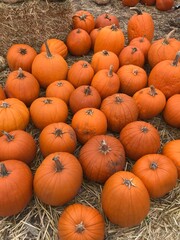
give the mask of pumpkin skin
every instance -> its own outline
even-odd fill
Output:
[[[59,80],[61,81],[56,81],[50,84],[46,89],[46,97],[56,97],[61,99],[67,104],[69,104],[69,99],[72,93],[75,89],[74,87],[69,81],[65,80]]]
[[[12,216],[17,214],[24,210],[24,209],[28,204],[30,201],[32,197],[32,189],[33,177],[30,168],[24,163],[20,161],[16,160],[7,160],[0,163],[0,187],[1,191],[0,198],[0,216],[3,217]]]
[[[36,143],[31,134],[23,130],[15,130],[13,131],[7,132],[3,131],[0,133],[4,134],[0,137],[0,151],[1,153],[0,158],[0,162],[3,161],[11,159],[14,159],[19,160],[26,163],[26,164],[30,165],[34,159],[36,155],[37,148]]]
[[[83,169],[84,174],[88,180],[97,182],[103,184],[110,176],[116,172],[124,169],[125,163],[125,152],[123,147],[119,140],[113,136],[109,135],[97,135],[88,140],[81,148],[79,154],[78,158],[80,162]]]
[[[68,70],[68,65],[64,58],[60,55],[56,53],[51,53],[49,49],[48,45],[45,41],[46,48],[46,52],[42,52],[37,55],[34,60],[32,64],[32,73],[34,76],[38,81],[41,87],[46,89],[48,85],[55,81],[63,80],[66,79]]]
[[[95,28],[90,32],[91,44],[91,49],[93,50],[94,49],[94,45],[96,40],[96,38],[99,32],[102,28],[101,27],[99,28]]]
[[[36,170],[33,183],[35,195],[44,203],[53,206],[61,206],[68,202],[74,198],[78,192],[81,186],[82,182],[82,170],[81,166],[79,162],[75,156],[69,153],[65,152],[56,152],[47,156]]]
[[[151,42],[154,36],[154,22],[151,15],[149,13],[140,11],[138,8],[134,7],[130,9],[136,11],[137,14],[132,15],[128,21],[127,29],[128,37],[128,41],[130,42],[133,38],[146,36],[147,39]]]
[[[77,203],[75,203],[65,208],[58,221],[58,234],[60,239],[63,240],[73,240],[77,239],[81,240],[88,239],[98,240],[102,240],[104,239],[105,231],[105,224],[104,220],[102,216],[97,209],[96,209],[92,207]]]
[[[0,129],[9,132],[13,130],[19,129],[24,130],[27,126],[29,122],[30,118],[29,110],[23,102],[15,98],[7,98],[3,100],[0,100],[0,120],[1,118],[0,125]],[[1,137],[1,132],[0,135]]]
[[[119,76],[120,86],[120,92],[124,93],[130,96],[133,96],[135,92],[147,86],[147,81],[148,77],[146,71],[141,67],[137,66],[133,64],[127,64],[129,65],[124,65],[119,68],[117,72],[118,78]]]
[[[138,91],[133,95],[133,99],[134,99],[138,107],[139,111],[139,118],[143,120],[151,119],[152,118],[156,116],[162,112],[166,104],[166,98],[164,94],[158,89],[155,89],[154,86],[150,86],[142,89]]]
[[[30,113],[31,119],[36,128],[41,129],[41,130],[48,125],[55,122],[64,122],[67,120],[68,114],[68,108],[66,103],[62,100],[58,98],[54,97],[49,98],[47,97],[40,97],[33,101],[33,102],[30,107]]]
[[[120,87],[120,83],[118,75],[114,72],[113,71],[113,65],[110,65],[109,71],[108,69],[103,69],[98,71],[93,77],[91,82],[91,86],[93,86],[99,93],[101,97],[101,99],[103,99],[109,96],[118,92]]]
[[[113,224],[117,224],[121,227],[132,227],[140,224],[147,215],[150,209],[150,198],[147,190],[145,186],[141,180],[137,176],[130,172],[126,171],[119,171],[115,173],[106,181],[102,191],[101,199],[103,211],[108,218]]]
[[[132,160],[135,161],[139,159],[141,157],[147,154],[150,154],[157,153],[160,148],[160,136],[158,130],[151,124],[147,122],[143,121],[135,121],[128,124],[121,130],[119,138],[125,150],[126,156]]]
[[[172,96],[167,100],[163,113],[163,117],[166,123],[170,124],[169,125],[173,127],[180,128],[180,94],[176,94]]]
[[[166,156],[171,159],[174,163],[177,169],[178,173],[178,177],[180,180],[180,139],[175,139],[177,140],[172,140],[164,144],[163,148],[162,149],[162,154]]]
[[[47,43],[51,52],[53,53],[57,53],[61,55],[63,58],[67,58],[66,57],[68,53],[68,50],[66,45],[62,40],[54,38],[51,38],[47,40]],[[40,51],[41,52],[46,52],[46,47],[44,42],[41,46]]]
[[[100,109],[105,115],[107,119],[108,127],[108,129],[114,132],[118,132],[127,124],[133,121],[136,121],[138,117],[138,109],[134,99],[126,94],[121,93],[117,93],[107,97],[102,101]]]
[[[4,100],[6,97],[7,99],[7,97],[5,93],[4,89],[1,85],[0,83],[0,100]]]
[[[90,107],[96,108],[100,108],[101,102],[101,97],[98,91],[92,86],[87,85],[84,85],[77,87],[72,93],[69,100],[69,106],[72,112],[73,113],[74,113],[83,108],[92,108]]]
[[[20,68],[17,70],[13,70],[15,71],[10,72],[6,80],[5,85],[5,90],[6,96],[12,98],[16,98],[20,100],[26,104],[28,106],[30,106],[33,101],[39,96],[40,92],[40,87],[38,82],[36,78],[30,73],[26,71],[24,71]]]
[[[138,47],[130,45],[129,45],[125,47],[124,47],[120,53],[119,56],[119,60],[120,66],[131,64],[136,65],[140,67],[143,67],[145,62],[145,58],[143,53]]]
[[[121,29],[119,28],[114,24],[113,24],[110,26],[103,27],[97,36],[95,41],[94,48],[94,53],[104,50],[110,51],[115,53],[116,55],[120,55],[119,54],[124,47],[125,43],[125,38],[123,33]]]
[[[155,65],[153,69],[150,72],[148,79],[148,86],[153,85],[154,85],[155,88],[157,88],[163,92],[167,99],[173,95],[175,94],[179,94],[180,92],[180,64],[179,60],[180,56],[180,50],[179,53],[178,51],[174,60],[166,60],[162,61]]]
[[[171,37],[175,30],[170,31],[165,37],[154,41],[151,45],[148,52],[148,62],[151,68],[152,68],[158,63],[164,60],[173,60],[175,57],[180,48],[180,41],[179,41],[176,39]]]
[[[40,150],[43,156],[44,157],[45,157],[52,153],[57,152],[67,152],[72,153],[75,151],[77,143],[76,135],[74,129],[69,125],[63,122],[56,122],[58,123],[53,123],[46,126],[41,132],[39,136],[39,144]]]
[[[8,65],[11,70],[11,71],[18,70],[19,68],[19,67],[28,72],[31,72],[32,68],[32,64],[34,60],[34,59],[37,55],[37,53],[34,48],[33,48],[27,44],[13,44],[8,50],[6,56],[7,61]]]
[[[92,55],[91,64],[91,65],[93,68],[95,73],[99,71],[100,70],[105,69],[109,69],[112,64],[113,66],[114,73],[115,71],[116,73],[119,68],[119,61],[118,57],[114,52],[105,50],[103,50],[98,52],[97,52]]]
[[[140,0],[122,0],[122,3],[124,6],[133,7],[140,2],[138,1]]]
[[[94,29],[95,25],[95,20],[93,15],[88,11],[82,10],[80,10],[76,12],[75,13],[72,17],[72,22],[74,30],[75,29],[80,28],[88,32],[89,33]]]
[[[135,46],[141,50],[144,54],[145,59],[147,62],[148,52],[151,45],[150,41],[144,36],[142,37],[137,37],[132,39],[129,43],[129,45]]]
[[[135,162],[134,166],[133,164],[132,172],[138,177],[142,180],[148,191],[151,198],[158,198],[162,197],[174,188],[176,184],[177,180],[177,170],[175,165],[172,160],[164,155],[160,154],[149,154],[143,156]]]
[[[94,108],[84,108],[79,110],[73,115],[72,119],[71,124],[76,133],[77,138],[80,143],[83,144],[89,140],[92,137],[96,135],[103,134],[105,134],[107,130],[107,121],[106,117],[104,113],[98,109]]]
[[[115,24],[118,28],[120,27],[118,18],[115,15],[107,13],[103,13],[99,15],[98,15],[95,20],[95,28],[101,28],[107,26],[111,26],[109,25]]]
[[[69,53],[74,56],[80,56],[87,55],[89,53],[91,46],[91,39],[89,34],[84,30],[80,28],[76,28],[78,29],[71,30],[68,34],[66,40],[66,44],[68,48]]]
[[[161,11],[165,11],[169,10],[173,7],[174,3],[174,0],[165,0],[167,1],[160,0],[156,0],[156,8]]]
[[[75,88],[76,88],[82,85],[90,85],[92,79],[94,75],[94,70],[90,63],[84,60],[79,60],[75,62],[71,65],[71,66],[68,72],[67,79],[74,87]]]

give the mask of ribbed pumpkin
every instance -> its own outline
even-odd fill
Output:
[[[128,171],[119,171],[115,173],[106,181],[102,191],[101,199],[103,211],[111,223],[117,224],[121,227],[132,227],[140,224],[144,220],[148,213],[150,209],[150,198],[147,190],[145,186],[141,180],[137,176],[132,173]]]
[[[80,10],[75,12],[72,17],[72,24],[74,29],[80,28],[88,32],[89,33],[94,29],[95,25],[95,20],[93,14],[86,10],[82,10],[82,9]]]
[[[92,181],[103,183],[113,174],[118,171],[123,170],[125,165],[125,152],[123,147],[119,140],[113,136],[109,135],[97,135],[88,140],[82,147],[80,150],[78,158],[80,162],[83,169],[84,174],[86,178]]]
[[[158,130],[151,124],[147,122],[143,121],[135,121],[128,124],[121,130],[120,134],[120,138],[119,138],[125,150],[126,156],[131,159],[135,161],[139,159],[141,157],[147,154],[157,153],[160,148],[160,144],[161,144],[160,140],[160,136]]]
[[[152,69],[157,63],[158,63],[164,60],[173,60],[175,57],[177,53],[180,49],[180,41],[179,41],[176,39],[171,37],[175,30],[174,29],[168,33],[165,37],[154,41],[151,45],[148,52],[148,62]]]
[[[20,100],[26,104],[28,106],[30,106],[33,101],[39,96],[40,92],[40,87],[38,82],[36,78],[30,73],[19,68],[18,70],[13,70],[15,71],[10,72],[6,80],[5,85],[5,92],[8,98],[16,98]]]
[[[162,197],[169,192],[175,187],[177,180],[177,170],[175,165],[171,159],[164,155],[160,154],[149,154],[143,156],[137,160],[133,166],[132,171],[136,176],[140,178],[146,187],[149,193],[150,197],[154,198],[158,198]]]
[[[113,24],[110,26],[103,27],[97,36],[95,41],[94,48],[94,53],[104,50],[110,51],[116,53],[114,54],[119,55],[120,51],[124,48],[125,42],[125,38],[123,33],[121,29],[119,28],[114,24]]]
[[[35,194],[43,203],[54,206],[59,206],[63,205],[73,199],[77,195],[82,183],[82,170],[81,166],[79,162],[75,156],[67,152],[56,152],[47,156],[42,162],[36,170],[34,177],[33,185]]]
[[[1,191],[0,198],[0,216],[3,217],[12,216],[17,214],[24,210],[24,209],[28,204],[30,201],[32,197],[33,191],[32,193],[33,177],[30,168],[24,163],[20,161],[16,160],[10,160],[12,159],[8,160],[7,160],[0,163],[0,187]]]
[[[152,84],[152,86],[144,88],[138,91],[133,95],[133,99],[134,99],[138,107],[139,111],[139,118],[143,120],[150,119],[156,116],[162,112],[166,104],[166,98],[164,94],[158,89],[156,89]]]
[[[147,86],[147,81],[148,77],[146,72],[143,68],[132,64],[127,64],[129,65],[124,65],[119,68],[117,72],[118,78],[119,76],[120,86],[120,92],[124,93],[128,95],[133,96],[134,93],[143,88]]]
[[[47,42],[45,42],[46,48],[46,52],[42,52],[37,55],[34,60],[32,64],[32,73],[39,83],[42,88],[47,88],[48,85],[55,81],[63,80],[66,79],[67,74],[68,70],[68,65],[64,58],[59,54],[55,53],[51,53],[48,46]]]
[[[108,129],[115,132],[119,132],[125,125],[133,121],[136,121],[138,117],[138,109],[134,99],[126,94],[121,93],[117,93],[107,97],[102,101],[100,109],[105,115],[107,119],[108,127]]]
[[[62,122],[58,122],[56,123],[52,123],[46,126],[41,132],[39,136],[39,144],[40,150],[43,156],[44,157],[45,157],[50,154],[56,152],[67,152],[72,153],[75,151],[77,143],[76,135],[74,130],[71,126],[66,123]]]
[[[30,113],[31,119],[36,128],[42,129],[48,125],[55,122],[64,122],[67,120],[68,114],[68,108],[66,103],[62,100],[56,97],[40,97],[33,101],[30,107]]]
[[[180,180],[180,139],[175,139],[177,140],[172,140],[164,144],[162,150],[162,154],[170,158],[174,163],[177,169],[178,173],[178,177]]]
[[[79,110],[73,115],[72,119],[71,124],[76,133],[77,138],[80,143],[83,144],[89,140],[92,137],[96,135],[103,134],[105,134],[107,130],[107,120],[105,115],[101,110],[94,108],[84,108]]]
[[[109,70],[108,69],[104,69],[100,70],[96,73],[95,74],[92,79],[91,84],[94,88],[96,88],[100,95],[102,100],[103,99],[107,97],[118,92],[120,87],[120,83],[118,75],[113,71],[113,65],[110,65]]]
[[[4,131],[1,131],[2,135],[0,138],[0,153],[1,151],[0,157],[0,161],[6,161],[4,160],[14,159],[19,160],[26,163],[30,165],[31,163],[34,159],[36,155],[37,147],[36,143],[34,139],[31,134],[23,130],[16,130],[8,132]]]
[[[166,123],[167,123],[171,126],[178,128],[180,128],[180,94],[176,94],[172,96],[168,99],[163,112],[163,117]]]
[[[104,240],[105,230],[105,223],[103,218],[99,211],[94,208],[90,206],[87,206],[79,203],[75,203],[71,205],[67,206],[60,216],[59,220],[58,221],[58,234],[61,240],[76,240],[74,239],[82,240],[87,239],[100,240]]]
[[[101,28],[106,26],[110,26],[110,25],[114,24],[118,27],[120,27],[119,22],[119,21],[116,15],[105,12],[106,13],[103,13],[97,16],[95,20],[95,28]]]

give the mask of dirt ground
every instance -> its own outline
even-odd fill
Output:
[[[106,12],[116,15],[118,18],[127,42],[127,24],[128,20],[134,13],[127,7],[123,7],[121,1],[116,0],[112,0],[109,4],[101,6],[90,0],[67,0],[64,2],[50,2],[47,0],[27,0],[27,1],[11,5],[0,2],[0,55],[5,57],[8,49],[13,43],[26,43],[32,46],[39,52],[40,47],[45,40],[49,38],[58,38],[65,41],[67,34],[72,29],[72,17],[75,11],[83,9],[91,12],[96,17],[102,13]],[[180,181],[174,189],[174,190],[161,199],[151,201],[151,209],[146,219],[138,226],[130,229],[122,228],[112,224],[105,217],[106,225],[106,240],[179,240],[180,236]],[[0,239],[5,240],[57,240],[57,222],[65,206],[61,207],[52,207],[43,205],[35,196],[25,210],[16,216],[5,218],[0,218]],[[138,7],[143,11],[147,11],[151,14],[155,24],[155,31],[154,40],[161,38],[175,28],[174,37],[180,41],[180,22],[177,20],[180,19],[180,9],[175,11],[160,12],[153,6],[145,6],[138,3]],[[101,185],[84,181],[80,192],[69,204],[78,202],[92,206],[96,208],[103,214],[100,203],[100,197],[102,189]],[[175,139],[180,139],[180,130],[168,126],[163,120],[161,116],[159,116],[150,121],[160,132],[162,145],[166,142]],[[75,61],[81,59],[91,61],[92,52],[86,56],[76,57],[68,55],[67,60],[69,66]],[[39,131],[30,124],[27,129],[38,142]],[[0,82],[3,86],[9,71],[8,66],[4,71],[0,72]],[[38,150],[36,160],[32,168],[33,173],[42,160],[41,152]],[[127,169],[131,167],[130,160],[127,165]],[[178,0],[174,3],[180,3]]]

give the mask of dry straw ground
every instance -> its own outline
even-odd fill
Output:
[[[90,0],[67,0],[64,2],[54,2],[35,0],[27,0],[24,2],[11,5],[0,3],[0,55],[5,56],[8,48],[14,43],[26,43],[31,45],[38,51],[44,40],[53,37],[65,40],[67,34],[71,28],[71,18],[74,12],[81,9],[88,10],[96,16],[104,12],[108,12],[116,15],[119,19],[122,30],[126,37],[127,22],[132,14],[128,7],[122,7],[121,1],[117,0],[112,0],[109,5],[99,6]],[[139,226],[132,228],[121,228],[112,224],[105,218],[106,224],[106,240],[180,240],[180,181],[174,189],[174,190],[161,199],[155,200],[151,200],[151,209],[147,217]],[[38,199],[34,197],[26,209],[16,216],[4,218],[0,218],[0,240],[54,240],[58,239],[57,234],[57,222],[65,206],[61,207],[53,207],[42,204]],[[178,23],[174,26],[175,19],[179,19],[180,15],[179,10],[172,12],[160,12],[154,7],[149,7],[138,5],[141,9],[151,13],[155,23],[155,39],[162,37],[175,27],[176,29],[174,37],[179,38],[180,34]],[[79,194],[70,202],[66,205],[77,202],[96,207],[103,215],[100,203],[100,198],[102,189],[101,185],[84,180]],[[161,137],[162,147],[164,143],[174,139],[180,139],[180,130],[168,126],[163,120],[160,115],[150,121],[159,131]],[[29,124],[27,131],[32,133],[38,144],[39,131]],[[37,156],[32,167],[33,173],[42,160],[41,154],[38,149]],[[3,85],[10,70],[7,68],[0,73],[0,83]],[[69,66],[79,58],[68,56],[67,59]],[[92,53],[87,56],[80,57],[90,62]],[[126,168],[131,169],[132,163],[128,159]],[[70,115],[68,121],[72,121]],[[78,154],[78,148],[75,154]]]

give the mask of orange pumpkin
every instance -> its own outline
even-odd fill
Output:
[[[130,172],[126,171],[119,171],[115,173],[106,181],[102,191],[101,199],[103,211],[107,217],[113,224],[117,224],[121,227],[132,227],[140,224],[144,220],[148,213],[150,209],[150,198],[147,190],[145,186],[141,180],[137,176]]]
[[[81,166],[79,162],[75,156],[67,152],[56,152],[47,156],[39,166],[36,170],[33,183],[35,195],[44,203],[50,205],[55,206],[59,206],[63,205],[73,199],[77,195],[82,183],[82,170]]]
[[[118,27],[120,27],[119,25],[119,21],[117,17],[117,16],[114,15],[106,12],[107,13],[103,13],[97,16],[95,20],[95,28],[101,28],[106,26],[110,26],[110,25],[114,24]]]
[[[93,50],[94,49],[94,45],[96,40],[96,38],[98,34],[102,28],[101,27],[99,28],[95,28],[90,32],[91,44],[91,49]]]
[[[165,0],[167,1],[161,0],[156,0],[156,8],[161,11],[167,11],[171,9],[172,9],[172,8],[174,4],[174,0]]]
[[[70,205],[67,207],[65,209],[62,213],[58,221],[58,234],[61,240],[73,240],[77,239],[82,240],[87,239],[100,240],[104,240],[105,230],[105,223],[103,218],[99,211],[94,208],[93,207],[84,205],[79,203],[75,203],[75,204]]]
[[[139,3],[139,0],[122,0],[122,3],[124,6],[133,7]]]
[[[146,187],[149,193],[150,197],[154,198],[158,198],[162,197],[169,192],[175,187],[177,180],[177,170],[172,160],[164,155],[160,154],[149,154],[143,156],[137,160],[133,166],[132,171],[136,176],[140,178]]]
[[[80,11],[76,11],[72,17],[72,22],[74,30],[75,29],[80,28],[88,32],[89,33],[94,29],[95,25],[95,21],[94,17],[89,11],[85,10],[78,10]]]
[[[158,130],[151,124],[147,122],[143,121],[135,121],[128,124],[121,130],[120,134],[120,138],[119,138],[121,142],[124,147],[125,151],[127,157],[135,161],[146,154],[157,153],[160,147],[161,142],[160,141],[160,136]]]
[[[162,154],[166,156],[171,159],[174,163],[177,169],[178,173],[178,177],[180,180],[180,139],[175,139],[177,140],[172,140],[168,142],[165,143],[162,149]]]
[[[4,90],[4,86],[3,88],[1,84],[0,85],[0,100],[3,100],[7,97]]]
[[[135,46],[141,50],[144,54],[145,60],[147,60],[148,54],[149,49],[151,45],[150,41],[144,36],[140,37],[137,37],[132,39],[129,43],[129,45]]]
[[[84,174],[89,181],[94,181],[100,183],[104,183],[110,176],[116,172],[124,169],[125,165],[125,152],[123,147],[119,140],[113,136],[109,135],[97,135],[88,140],[82,147],[80,150],[78,158],[80,162],[83,169]]]

